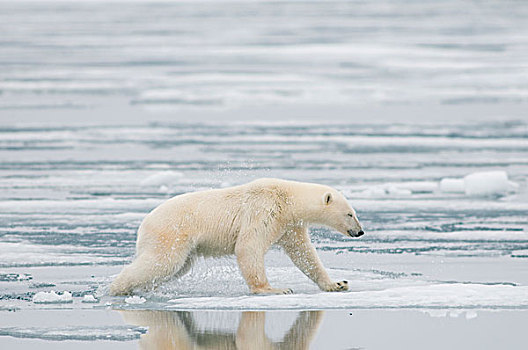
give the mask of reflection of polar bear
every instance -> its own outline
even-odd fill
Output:
[[[264,255],[275,242],[282,247],[298,268],[317,284],[323,291],[339,291],[348,289],[347,281],[332,282],[319,259],[307,233],[308,226],[313,223],[329,226],[348,236],[357,237],[364,234],[354,211],[341,193],[328,186],[275,179],[260,179],[247,184],[229,188],[190,193],[174,197],[153,210],[143,221],[138,231],[137,256],[133,263],[125,268],[110,286],[110,292],[114,295],[130,294],[135,288],[151,288],[173,276],[180,276],[189,271],[196,256],[217,256],[235,254],[241,271],[252,293],[291,293],[291,289],[274,289],[269,285],[264,268]]]
[[[169,312],[165,311],[131,310],[122,310],[121,313],[126,323],[148,327],[148,332],[140,337],[139,344],[141,349],[232,349],[260,349],[264,350],[279,349],[308,349],[311,342],[315,336],[324,315],[323,311],[303,311],[299,313],[294,324],[292,324],[288,331],[280,342],[274,342],[266,336],[265,327],[266,312],[243,312],[240,319],[236,332],[220,331],[231,325],[223,321],[213,327],[205,329],[196,324],[192,313],[184,311]],[[207,320],[214,322],[214,316]]]

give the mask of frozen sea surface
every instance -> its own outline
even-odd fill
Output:
[[[298,339],[300,330],[316,333],[312,346],[386,348],[393,345],[372,332],[382,328],[389,338],[415,337],[415,348],[492,347],[515,348],[528,342],[516,325],[526,325],[528,302],[528,118],[528,20],[528,3],[515,1],[375,1],[241,2],[100,2],[0,1],[0,322],[1,346],[90,348],[94,339],[101,347],[116,348],[165,340],[176,334],[202,344],[212,339],[231,345],[248,327],[258,325],[251,335],[267,334],[272,342]],[[144,215],[166,199],[185,192],[236,185],[264,176],[324,183],[340,189],[356,209],[367,233],[360,239],[350,239],[324,228],[313,228],[312,239],[332,278],[349,280],[351,291],[337,294],[320,292],[279,250],[272,249],[265,259],[271,285],[292,288],[296,294],[283,296],[250,296],[233,258],[200,260],[189,274],[141,296],[146,302],[132,303],[105,295],[109,282],[133,257],[136,230]],[[516,184],[510,191],[489,195],[441,192],[440,180],[499,170]],[[37,292],[72,293],[71,304],[39,304],[32,301]],[[98,303],[83,302],[86,295],[96,295]],[[454,337],[439,337],[439,326]],[[333,332],[340,324],[343,329],[338,337]],[[503,338],[490,337],[498,331]]]
[[[351,280],[351,292],[341,294],[322,293],[277,249],[267,256],[269,277],[273,285],[293,288],[297,295],[290,296],[250,297],[233,258],[199,261],[190,274],[145,296],[146,304],[128,304],[119,298],[110,300],[126,307],[236,309],[371,308],[389,307],[528,308],[526,264],[528,253],[526,176],[528,168],[528,124],[523,120],[499,122],[347,123],[331,124],[299,121],[274,123],[244,122],[221,124],[215,122],[177,123],[160,122],[141,125],[39,126],[6,126],[0,130],[0,151],[3,161],[0,167],[0,230],[2,303],[24,308],[38,307],[29,302],[34,293],[41,291],[70,291],[78,297],[98,291],[103,294],[111,276],[133,258],[136,229],[146,213],[171,196],[191,191],[235,185],[263,176],[325,183],[341,190],[355,207],[367,233],[362,239],[350,239],[324,228],[313,228],[313,240],[333,278]],[[488,196],[441,192],[438,185],[442,178],[463,176],[480,170],[503,170],[519,186],[510,193]]]
[[[448,104],[495,103],[528,103],[528,53],[528,4],[522,1],[493,1],[461,2],[457,0],[425,1],[388,0],[360,1],[115,1],[77,1],[55,2],[42,1],[4,1],[0,2],[0,72],[1,110],[82,109],[99,104],[88,97],[123,96],[133,105],[154,109],[190,106],[205,108],[284,103],[354,104],[358,105],[434,103]]]
[[[349,339],[346,330],[340,337],[328,338],[331,325],[337,322],[355,327],[361,321],[375,329],[379,324],[366,314],[361,318],[345,318],[350,310],[412,310],[398,316],[427,335],[439,326],[450,327],[451,334],[477,334],[472,329],[501,327],[512,322],[525,322],[528,305],[528,239],[527,226],[528,122],[515,119],[503,121],[452,121],[346,122],[330,123],[296,120],[270,122],[242,121],[221,123],[216,121],[177,122],[163,121],[114,125],[92,122],[84,125],[13,123],[0,129],[0,313],[6,316],[0,324],[1,341],[6,345],[51,346],[48,342],[61,340],[65,347],[97,340],[104,347],[113,348],[115,343],[148,346],[178,334],[187,340],[189,333],[199,345],[206,333],[215,342],[240,342],[240,332],[249,326],[253,333],[271,337],[272,331],[251,328],[271,317],[269,311],[286,312],[278,318],[293,318],[292,323],[279,326],[275,341],[301,343],[310,339],[300,329],[311,330],[319,336],[312,343],[316,348],[329,344],[367,344],[371,348],[384,348],[389,344],[372,342],[375,336]],[[190,191],[235,185],[264,176],[325,183],[341,190],[356,209],[367,233],[360,239],[350,239],[324,228],[313,228],[312,239],[332,279],[350,281],[349,293],[323,293],[295,267],[281,251],[272,249],[265,258],[271,285],[292,288],[296,294],[280,296],[250,296],[233,258],[200,260],[188,275],[141,296],[141,304],[105,295],[110,281],[133,256],[136,230],[144,215],[169,197]],[[443,177],[461,178],[473,172],[503,170],[518,187],[502,195],[481,196],[442,192],[438,186]],[[73,301],[67,304],[39,304],[32,302],[36,292],[71,292]],[[211,318],[204,310],[224,311],[207,329],[193,326],[198,318]],[[70,313],[87,315],[89,322],[78,325],[62,318]],[[26,323],[31,314],[43,320],[51,311],[60,313],[49,317],[53,322]],[[500,344],[518,345],[521,337],[514,332],[511,339]],[[97,295],[98,303],[83,303],[84,295]],[[110,310],[124,310],[101,326]],[[338,310],[324,316],[301,310]],[[387,311],[379,315],[386,321],[394,315]],[[431,344],[414,339],[415,348]],[[459,344],[475,345],[464,336]],[[27,315],[17,322],[16,314]],[[437,342],[452,347],[453,342]],[[511,331],[499,328],[503,335]]]

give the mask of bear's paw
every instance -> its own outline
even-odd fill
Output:
[[[321,289],[325,290],[323,291],[331,292],[335,292],[346,291],[349,289],[348,285],[348,281],[345,280],[340,282],[335,282],[328,285]]]

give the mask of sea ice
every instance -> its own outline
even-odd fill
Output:
[[[398,186],[386,184],[387,185],[380,185],[371,187],[359,193],[360,196],[363,197],[372,198],[390,196],[398,197],[403,196],[409,196],[413,193],[410,189],[398,187]]]
[[[441,192],[450,193],[464,193],[465,191],[464,179],[451,178],[445,178],[440,181],[439,187]]]
[[[32,279],[33,277],[29,274],[9,273],[1,273],[0,276],[0,282],[4,282],[23,281],[27,281]]]
[[[42,304],[47,303],[71,303],[73,302],[73,298],[71,293],[67,291],[65,291],[61,294],[56,293],[55,291],[50,291],[52,292],[39,292],[34,295],[33,300],[34,303]]]
[[[142,304],[146,302],[146,299],[142,297],[137,296],[133,296],[131,297],[127,297],[125,300],[126,303],[129,304]]]
[[[24,338],[62,341],[66,340],[87,341],[101,340],[110,341],[127,341],[139,339],[141,335],[147,333],[147,328],[143,327],[125,326],[89,327],[83,327],[76,326],[72,327],[33,328],[13,327],[0,328],[0,336],[9,336],[17,338]]]
[[[489,308],[505,307],[516,308],[524,308],[528,306],[528,287],[524,286],[474,284],[460,283],[439,283],[439,284],[392,287],[380,290],[368,290],[338,293],[295,294],[287,295],[252,296],[240,297],[195,297],[181,298],[169,300],[169,309],[234,309],[238,310],[289,309],[359,308],[426,308],[471,309],[476,307]]]
[[[443,178],[440,182],[440,191],[446,193],[465,193],[466,195],[473,196],[496,195],[505,194],[514,191],[518,188],[518,184],[508,180],[508,174],[504,171],[490,171],[488,172],[478,172],[472,173],[462,178]]]
[[[172,171],[163,171],[154,174],[142,180],[141,183],[142,186],[161,186],[175,183],[184,175],[178,172]]]
[[[504,171],[492,171],[488,172],[478,172],[470,174],[464,177],[465,195],[483,195],[504,194],[516,189],[518,185],[508,180],[508,174]]]
[[[97,303],[100,301],[92,295],[91,294],[89,295],[85,295],[82,300],[83,303]]]

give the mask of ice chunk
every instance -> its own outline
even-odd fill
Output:
[[[65,291],[61,294],[56,293],[55,291],[50,291],[52,292],[39,292],[34,295],[33,300],[34,303],[38,303],[42,304],[47,303],[71,303],[73,302],[73,298],[71,293],[67,291]]]
[[[463,179],[449,178],[445,178],[440,181],[440,190],[441,192],[450,193],[465,193],[465,186],[464,181]]]
[[[182,173],[173,171],[163,171],[154,174],[146,178],[141,181],[141,185],[146,186],[161,186],[165,185],[172,184],[178,181],[183,175]]]
[[[136,296],[126,297],[125,302],[128,304],[141,304],[146,302],[146,299],[142,297]]]
[[[509,181],[507,173],[504,171],[492,171],[488,172],[478,172],[467,175],[464,179],[465,195],[483,195],[504,194],[514,190],[518,185]]]
[[[462,178],[445,178],[440,181],[440,188],[441,192],[450,193],[463,193],[470,196],[499,195],[511,192],[518,188],[518,184],[509,181],[507,173],[504,171],[491,171],[487,172],[478,172],[472,173]]]
[[[95,295],[91,295],[91,294],[89,295],[85,295],[82,300],[83,303],[97,303],[100,301],[93,296]]]

